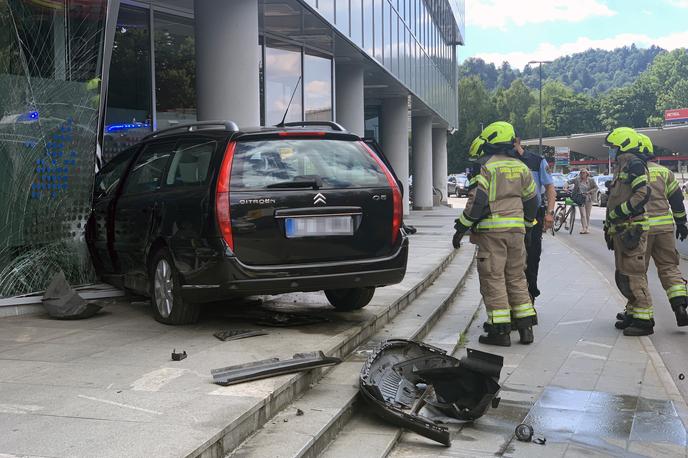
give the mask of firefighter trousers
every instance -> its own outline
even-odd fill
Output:
[[[667,231],[656,233],[650,231],[647,244],[645,262],[645,270],[649,265],[651,257],[654,261],[660,281],[669,301],[673,303],[680,297],[685,298],[688,294],[685,281],[679,268],[680,260],[676,245],[673,228],[671,231]]]
[[[488,318],[487,323],[496,325],[511,323],[513,317],[516,328],[526,327],[537,323],[535,310],[531,302],[524,270],[526,255],[523,234],[519,232],[482,232],[475,235],[473,239],[478,246],[477,263],[481,295],[485,304]]]
[[[615,277],[617,286],[622,295],[628,300],[626,312],[636,319],[650,321],[653,317],[653,308],[647,282],[646,267],[646,258],[645,254],[648,241],[648,231],[643,231],[636,247],[629,249],[624,247],[620,234],[614,235]]]

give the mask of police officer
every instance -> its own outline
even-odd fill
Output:
[[[479,342],[490,345],[511,346],[510,333],[512,325],[519,331],[521,344],[533,343],[533,325],[537,325],[537,316],[529,294],[524,271],[526,254],[523,236],[527,227],[531,229],[537,210],[535,183],[527,166],[520,161],[514,148],[516,136],[512,125],[506,122],[495,122],[486,127],[479,137],[475,139],[469,151],[469,158],[480,163],[480,172],[472,177],[467,204],[462,214],[456,221],[453,243],[458,248],[461,239],[468,230],[472,230],[471,241],[478,245],[477,262],[481,293],[487,310],[487,320],[484,324],[485,334],[479,337]]]
[[[617,286],[624,297],[628,300],[626,312],[629,316],[623,332],[625,336],[641,336],[653,334],[653,308],[647,282],[645,256],[649,225],[645,209],[651,193],[648,183],[646,163],[640,151],[640,138],[632,128],[622,127],[613,130],[607,135],[605,142],[609,149],[610,158],[614,160],[614,176],[609,192],[604,230],[608,248],[614,250],[615,258],[615,278]]]
[[[646,272],[651,257],[654,260],[661,283],[666,292],[670,304],[675,314],[678,327],[688,325],[688,314],[686,310],[688,303],[688,290],[679,267],[680,260],[675,246],[674,233],[674,224],[676,237],[683,241],[688,235],[688,227],[686,227],[686,212],[683,201],[683,194],[678,183],[673,174],[669,169],[652,161],[654,154],[653,146],[649,137],[639,133],[641,145],[640,152],[647,158],[648,180],[651,191],[650,198],[645,207],[650,226],[645,254],[645,268]],[[621,313],[616,316],[619,321],[615,327],[622,329],[628,327],[632,320],[632,315]]]
[[[535,182],[538,207],[536,222],[529,237],[529,243],[527,247],[527,256],[525,273],[531,300],[534,301],[540,294],[537,284],[539,266],[542,250],[542,235],[544,231],[552,227],[556,194],[548,163],[541,155],[528,151],[521,147],[519,138],[516,138],[515,148],[524,164],[529,168]],[[543,187],[545,191],[546,203],[542,195]]]

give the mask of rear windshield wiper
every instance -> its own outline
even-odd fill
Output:
[[[321,180],[311,180],[288,181],[273,183],[265,187],[267,188],[306,188],[319,189],[322,184]]]

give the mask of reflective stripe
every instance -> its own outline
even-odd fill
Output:
[[[686,212],[684,211],[680,212],[677,212],[673,213],[673,217],[676,218],[682,218],[686,217]]]
[[[491,202],[495,201],[496,197],[496,171],[491,171],[490,181],[489,186],[489,195],[488,199],[490,203]]]
[[[647,183],[647,176],[645,175],[641,175],[637,177],[631,182],[631,187],[634,187],[638,185],[638,184]]]
[[[625,202],[621,204],[620,209],[623,214],[628,215],[632,212],[631,211],[629,207],[628,202]]]
[[[511,323],[511,313],[509,309],[498,309],[496,310],[488,310],[487,312],[488,318],[488,322],[494,324]]]
[[[488,162],[485,166],[490,170],[495,169],[502,166],[506,166],[519,169],[526,169],[529,173],[530,171],[527,166],[517,159],[511,160],[500,160]]]
[[[462,213],[459,218],[459,222],[463,225],[467,227],[471,227],[473,224],[473,222],[466,217],[464,213]]]
[[[677,181],[675,180],[673,181],[667,185],[666,192],[667,193],[665,193],[667,197],[674,193],[674,192],[678,187],[679,185]]]
[[[522,196],[525,197],[534,193],[535,191],[535,182],[533,181],[531,181],[530,185],[522,192]]]
[[[489,189],[489,184],[486,178],[481,175],[477,175],[470,181],[473,183],[477,182],[478,183],[482,185],[485,189]]]
[[[685,284],[681,284],[677,285],[674,285],[667,289],[666,291],[668,299],[671,299],[675,297],[688,296],[688,289]]]
[[[651,217],[648,218],[649,222],[649,224],[651,227],[663,225],[673,225],[674,222],[673,217],[671,214],[666,214],[666,215]]]
[[[616,212],[614,208],[611,212],[610,210],[609,216],[608,214],[610,220],[612,220],[618,218],[618,214],[617,216]]]
[[[645,320],[649,320],[653,318],[653,309],[651,308],[633,308],[632,313],[633,317],[637,319]]]
[[[628,174],[625,172],[620,172],[618,175],[618,179],[621,180],[627,180],[628,178]]]
[[[482,220],[478,223],[477,228],[479,230],[483,229],[498,228],[521,228],[525,227],[525,223],[523,218],[515,218],[499,217],[493,216]]]
[[[535,221],[524,221],[524,224],[526,228],[530,228],[536,225],[537,224],[537,220],[533,220]]]
[[[536,313],[531,303],[527,303],[512,307],[512,314],[515,319],[526,318],[524,317],[534,316]]]

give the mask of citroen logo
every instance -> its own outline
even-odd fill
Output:
[[[326,199],[324,195],[320,193],[318,193],[318,194],[314,196],[313,203],[314,205],[319,204],[326,204]]]

